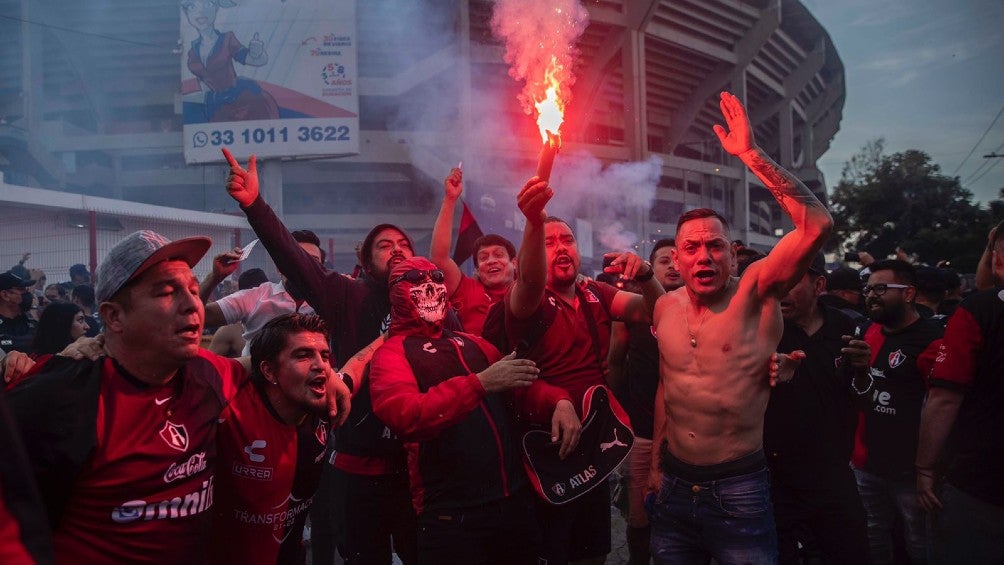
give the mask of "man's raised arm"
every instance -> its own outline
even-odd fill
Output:
[[[256,159],[253,154],[249,159],[248,168],[244,169],[227,149],[223,148],[223,153],[230,165],[230,172],[226,187],[229,194],[240,206],[246,215],[251,226],[280,271],[297,288],[304,290],[304,299],[317,311],[323,310],[325,305],[339,300],[340,296],[332,296],[331,288],[325,285],[326,279],[337,285],[344,280],[347,285],[349,280],[339,275],[328,277],[324,267],[303,250],[286,227],[275,215],[274,211],[260,198]]]
[[[518,263],[520,267],[513,286],[509,307],[511,312],[516,318],[525,319],[535,312],[543,299],[547,278],[547,268],[544,235],[545,205],[554,194],[547,183],[535,176],[527,181],[517,198],[518,206],[526,218],[523,239],[518,252]]]
[[[451,239],[454,215],[456,204],[463,190],[462,177],[462,171],[458,168],[453,168],[444,182],[444,196],[440,211],[432,231],[430,247],[430,259],[445,275],[445,282],[448,293],[451,297],[460,284],[462,274],[459,268],[450,255]]]
[[[713,127],[724,149],[731,154],[737,156],[764,184],[794,223],[795,229],[783,237],[755,271],[758,277],[758,290],[761,297],[768,293],[778,297],[784,295],[804,275],[815,254],[822,246],[832,230],[832,218],[824,206],[800,180],[777,164],[756,144],[746,111],[739,99],[730,93],[722,92],[720,96],[720,106],[729,130],[717,124]]]

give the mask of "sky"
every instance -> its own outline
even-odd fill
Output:
[[[1004,0],[801,0],[829,34],[845,67],[846,97],[840,129],[827,152],[816,161],[831,189],[838,183],[843,164],[871,140],[884,137],[886,155],[914,148],[926,152],[947,176],[959,176],[963,187],[974,193],[974,201],[985,202],[996,198],[1004,184],[1004,158],[986,159],[982,157],[993,152],[1004,155],[1004,113],[1000,116],[981,142],[977,143],[1004,108]]]

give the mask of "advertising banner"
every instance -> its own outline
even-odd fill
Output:
[[[355,0],[181,0],[183,136],[186,163],[224,162],[220,148],[227,147],[241,162],[254,152],[259,158],[297,156],[332,156],[354,154],[359,152],[358,87]]]

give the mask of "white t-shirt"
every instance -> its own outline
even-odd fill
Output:
[[[250,341],[268,321],[280,315],[295,312],[306,314],[315,314],[314,310],[304,302],[297,311],[295,302],[285,289],[281,283],[266,282],[257,287],[236,292],[222,298],[216,302],[220,308],[227,324],[241,322],[244,327],[243,337],[245,341],[242,357],[250,354]]]

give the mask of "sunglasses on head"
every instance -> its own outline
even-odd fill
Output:
[[[445,275],[443,271],[438,269],[428,270],[411,269],[390,281],[389,286],[393,286],[400,282],[405,281],[416,284],[424,281],[427,276],[433,283],[442,284],[445,280]]]

